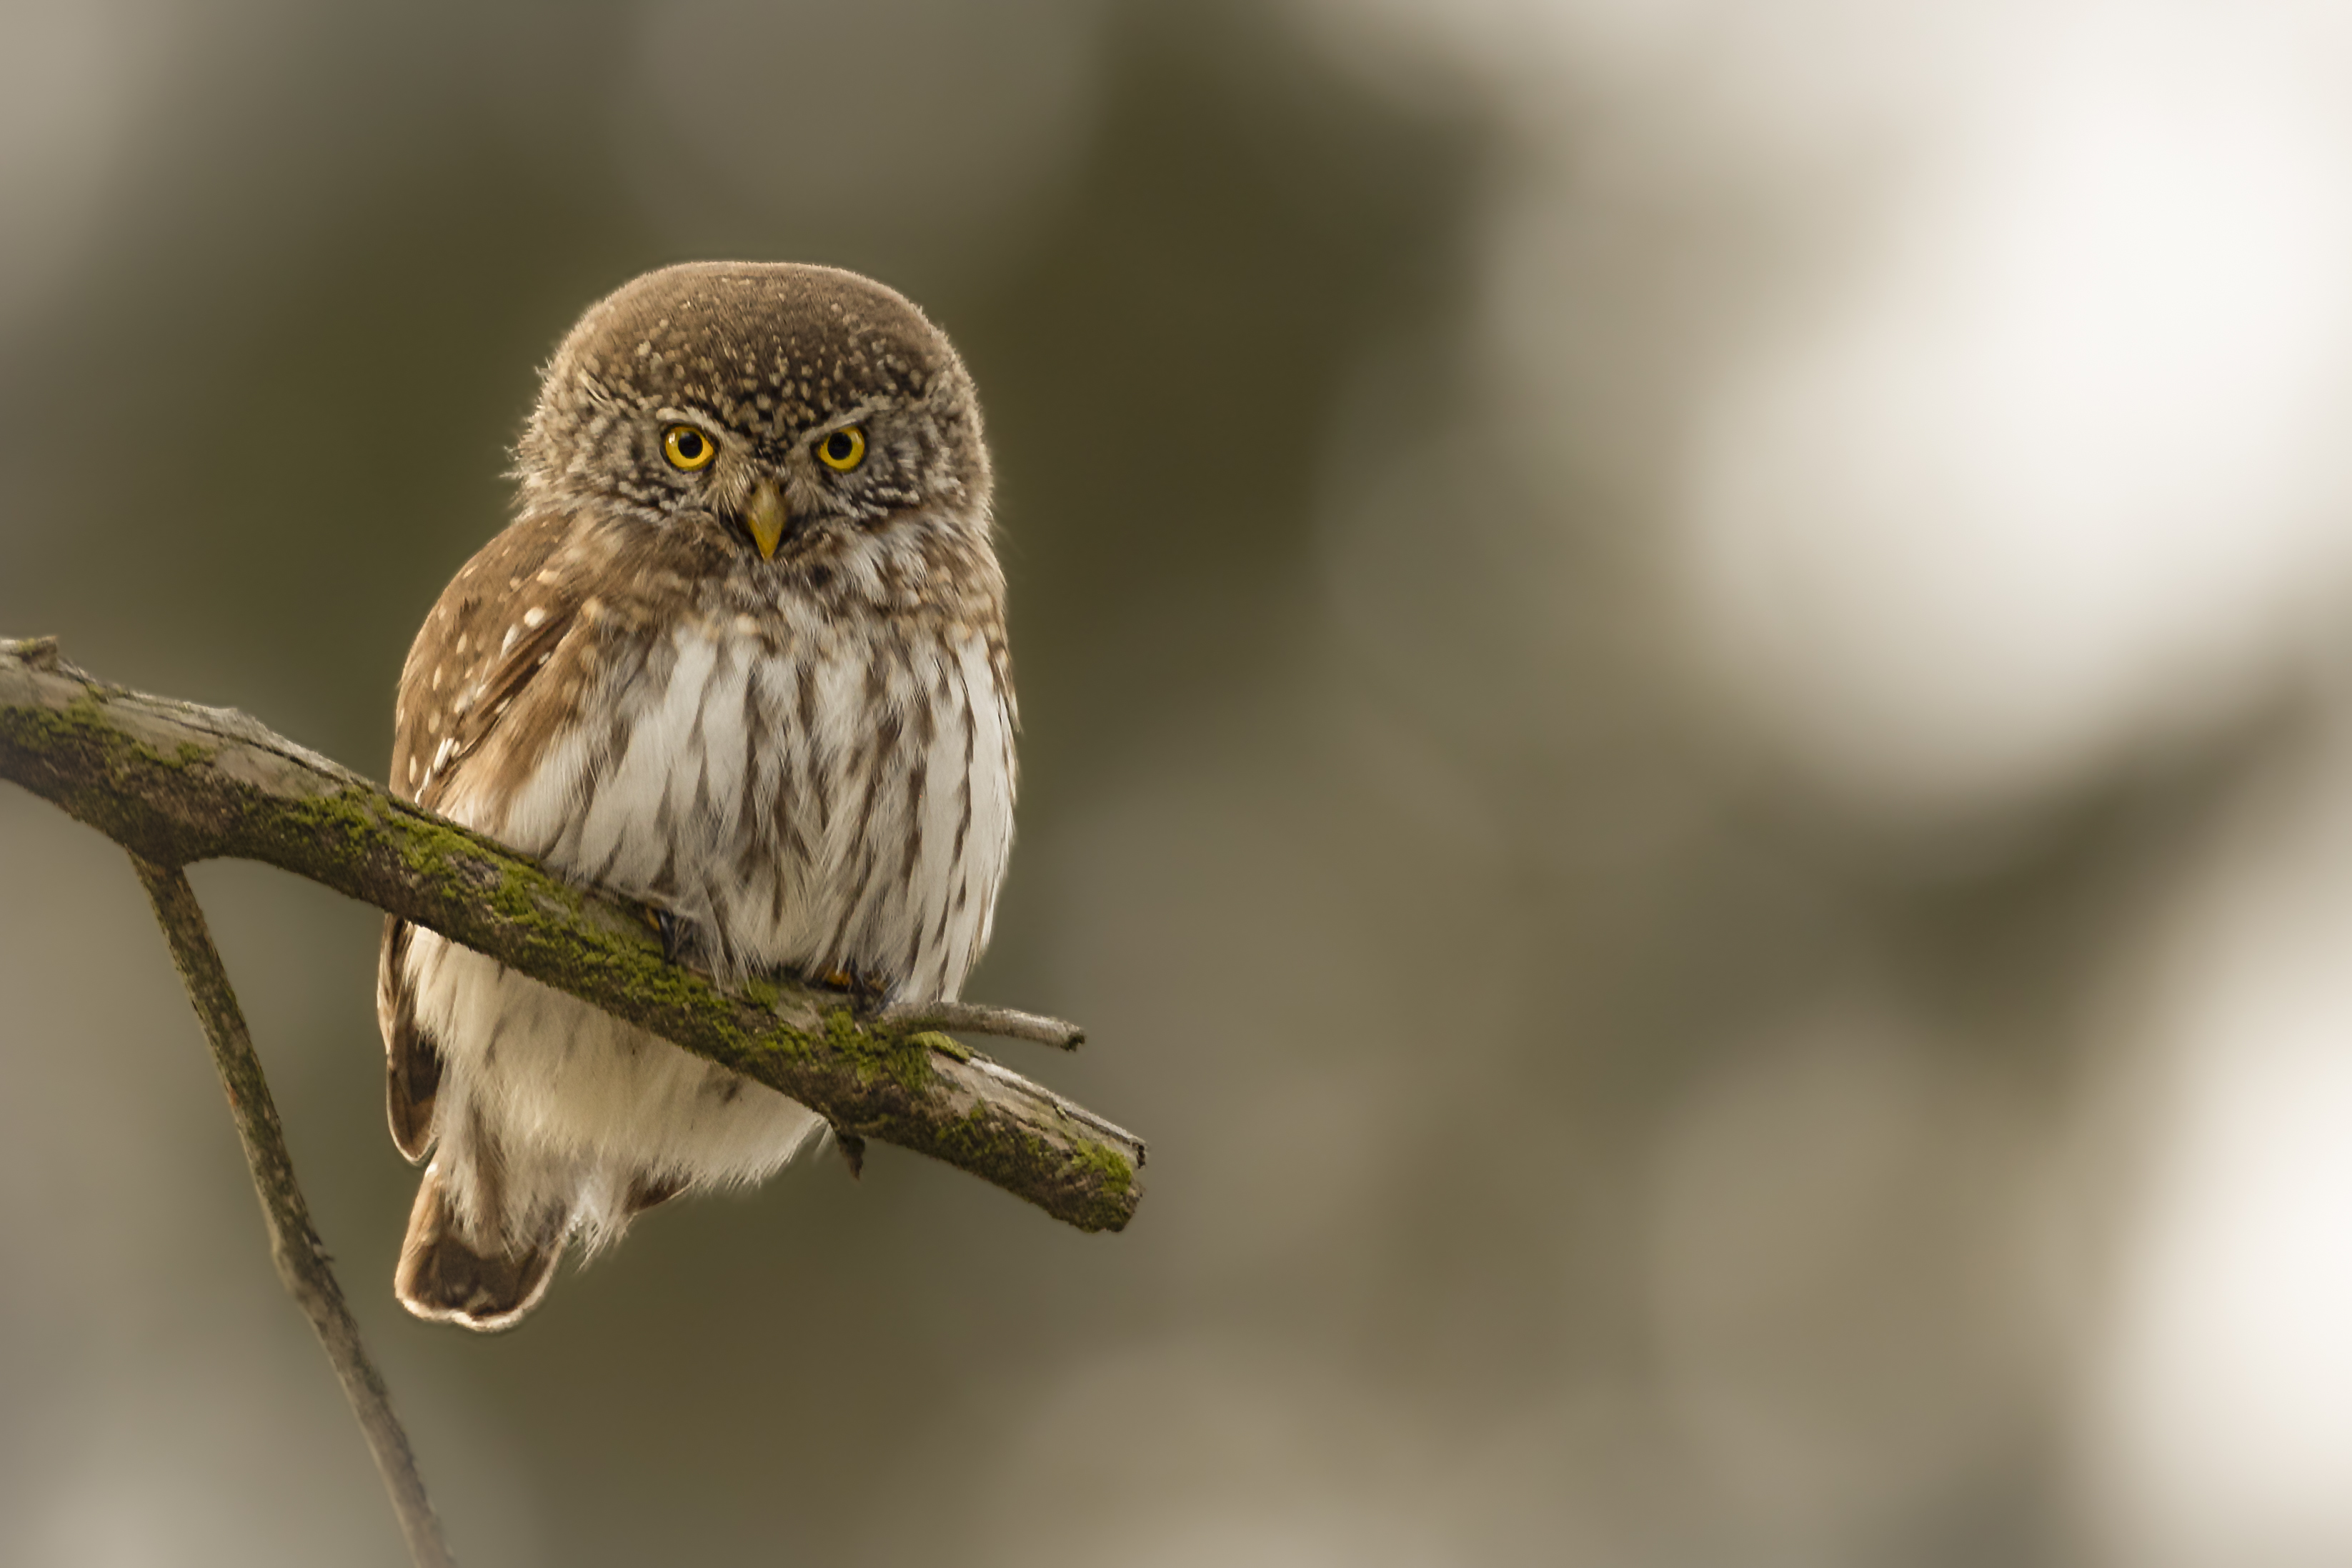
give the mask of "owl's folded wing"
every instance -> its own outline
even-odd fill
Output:
[[[388,915],[380,954],[377,998],[379,1022],[387,1051],[387,1114],[395,1145],[411,1164],[423,1162],[433,1142],[433,1114],[442,1071],[441,1057],[431,1038],[417,1026],[413,988],[404,970],[414,931],[408,922]]]
[[[562,536],[561,519],[524,518],[503,532],[461,570],[425,622],[404,669],[396,714],[392,786],[395,793],[428,809],[443,809],[466,760],[478,752],[552,658],[576,623],[579,598],[541,580],[541,570]],[[380,952],[377,994],[379,1023],[387,1051],[387,1114],[395,1145],[413,1164],[424,1160],[433,1143],[433,1115],[444,1063],[437,1044],[417,1018],[413,985],[405,966],[415,934],[406,921],[388,916]]]

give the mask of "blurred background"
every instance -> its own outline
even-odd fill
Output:
[[[1082,1019],[1085,1053],[1010,1059],[1151,1140],[1149,1197],[1127,1235],[1086,1239],[969,1177],[889,1148],[655,1214],[511,1337],[482,1341],[406,1320],[387,1286],[414,1181],[383,1130],[371,911],[253,865],[195,872],[274,1081],[311,1198],[465,1560],[479,1564],[2003,1565],[2304,1568],[2352,1562],[2352,11],[2294,0],[516,0],[336,8],[271,0],[0,1],[0,633],[51,633],[100,675],[251,713],[355,767],[382,770],[399,661],[440,585],[505,517],[504,468],[545,354],[586,302],[643,268],[691,256],[819,259],[872,272],[918,298],[965,350],[992,422],[1026,728],[1021,848],[976,995]],[[37,800],[0,788],[0,1560],[87,1566],[398,1563],[391,1514],[319,1350],[280,1289],[198,1034],[121,853]]]

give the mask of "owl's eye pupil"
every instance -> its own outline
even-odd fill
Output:
[[[677,443],[679,455],[690,462],[701,455],[704,444],[703,438],[697,434],[680,434]]]
[[[827,438],[825,445],[826,455],[836,462],[846,461],[855,452],[855,444],[845,433],[836,432]]]

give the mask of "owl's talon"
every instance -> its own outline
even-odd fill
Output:
[[[687,935],[686,923],[670,911],[649,904],[640,905],[640,917],[660,937],[665,961],[674,966],[681,963]]]
[[[860,1010],[869,1009],[880,1003],[887,988],[884,985],[848,967],[837,967],[822,971],[816,977],[818,983],[831,989],[846,994]]]
[[[832,1127],[834,1138],[853,1179],[860,1179],[866,1141],[860,1135],[842,1128],[836,1124]]]

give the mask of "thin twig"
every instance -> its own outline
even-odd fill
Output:
[[[1021,1040],[1074,1051],[1086,1039],[1084,1029],[1065,1020],[1005,1007],[974,1003],[937,1001],[891,1006],[876,1012],[871,1021],[879,1027],[915,1030],[934,1029],[959,1030],[999,1038]]]
[[[131,858],[145,887],[212,1051],[270,1236],[272,1257],[284,1286],[308,1316],[355,1413],[393,1502],[414,1563],[420,1568],[447,1568],[452,1563],[404,1431],[392,1408],[385,1383],[367,1352],[300,1192],[279,1120],[238,1004],[192,888],[181,869],[156,863],[133,853]]]

